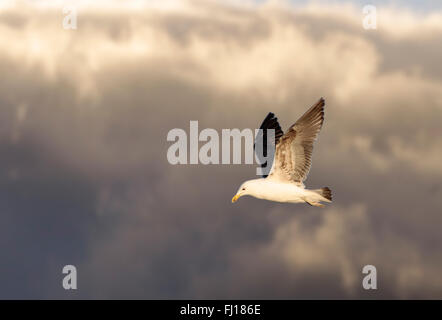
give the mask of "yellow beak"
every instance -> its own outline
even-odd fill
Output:
[[[232,199],[232,203],[236,202],[241,196],[240,194],[236,194]]]

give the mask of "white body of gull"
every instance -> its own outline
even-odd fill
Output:
[[[332,202],[331,190],[327,187],[313,190],[305,189],[303,182],[306,178],[309,172],[311,165],[311,159],[313,148],[313,144],[316,139],[324,121],[324,99],[321,98],[318,102],[311,107],[304,115],[283,134],[276,118],[273,113],[269,113],[263,122],[260,129],[275,129],[275,142],[276,146],[273,164],[268,176],[263,178],[250,180],[243,183],[231,201],[236,202],[241,196],[248,195],[261,199],[280,202],[297,203],[305,203],[315,206],[323,207],[324,205],[320,202]]]

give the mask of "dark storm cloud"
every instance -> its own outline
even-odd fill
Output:
[[[180,9],[102,10],[82,8],[77,31],[62,30],[58,9],[43,11],[3,9],[0,16],[0,73],[0,147],[2,151],[0,179],[1,197],[2,298],[374,298],[441,298],[442,280],[437,273],[442,265],[441,244],[441,145],[439,122],[442,106],[440,70],[433,68],[439,48],[440,25],[423,22],[425,34],[417,41],[408,27],[399,22],[368,34],[360,25],[360,17],[348,8],[293,11],[274,7],[247,8],[193,2]],[[199,120],[199,128],[256,128],[269,110],[276,113],[285,131],[320,95],[326,98],[326,121],[315,150],[312,170],[306,185],[313,188],[329,185],[334,193],[334,204],[323,210],[297,205],[280,204],[245,198],[233,205],[229,201],[240,183],[254,175],[255,166],[172,166],[167,161],[167,132],[176,127],[188,131],[189,120]],[[375,294],[361,290],[362,266],[373,263],[379,270],[379,291]],[[74,293],[61,289],[61,268],[67,264],[75,264],[79,271],[79,290]],[[418,44],[424,49],[407,50]]]

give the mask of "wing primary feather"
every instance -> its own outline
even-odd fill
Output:
[[[324,112],[325,100],[321,97],[317,102],[302,115],[289,129],[280,139],[276,149],[273,167],[270,173],[279,179],[287,180],[301,184],[306,178],[310,170],[313,147],[313,144],[316,139],[324,121]]]
[[[276,146],[283,135],[283,132],[278,122],[278,120],[272,112],[269,112],[263,121],[259,129],[262,129],[261,133],[255,138],[254,150],[257,142],[258,144],[262,138],[263,155],[257,154],[260,161],[264,161],[264,159],[261,159],[261,156],[267,157],[267,130],[272,129],[276,131],[274,133],[275,137],[275,141],[272,142]],[[266,162],[261,164],[261,167],[264,168],[268,166],[267,160]],[[262,175],[263,178],[267,177],[267,175]]]

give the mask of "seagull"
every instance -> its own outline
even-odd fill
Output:
[[[260,128],[264,131],[271,129],[275,130],[275,153],[272,167],[268,175],[258,179],[254,179],[246,181],[241,185],[236,194],[232,199],[232,203],[236,202],[240,197],[247,195],[260,199],[279,202],[292,203],[306,203],[312,206],[325,207],[321,202],[332,203],[332,195],[331,191],[327,186],[320,189],[305,189],[304,182],[310,170],[313,144],[316,139],[324,121],[324,112],[325,100],[321,98],[292,125],[285,134],[283,133],[277,119],[274,114],[270,112],[264,120]]]

